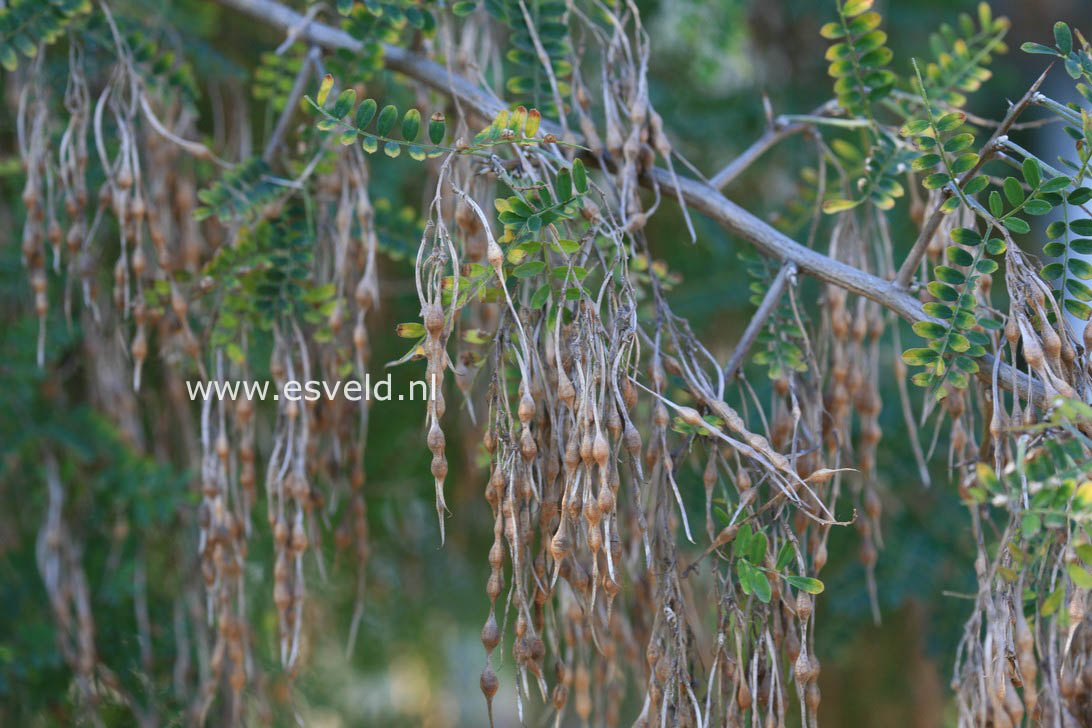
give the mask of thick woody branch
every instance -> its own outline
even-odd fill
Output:
[[[929,320],[917,298],[892,282],[858,269],[802,245],[728,199],[708,183],[679,176],[677,182],[684,203],[704,213],[727,230],[750,242],[767,255],[792,263],[802,272],[874,301],[912,323]],[[492,118],[508,106],[490,92],[421,55],[396,46],[384,45],[384,63],[390,69],[404,74],[440,92],[451,95],[486,118]],[[362,44],[344,31],[313,21],[274,0],[217,0],[223,5],[231,7],[292,34],[300,41],[334,49],[362,50]],[[1007,390],[1025,393],[1029,391],[1027,376],[1002,363],[999,372],[1000,381]],[[668,170],[654,167],[640,179],[643,185],[674,189],[677,181]],[[1042,387],[1036,382],[1031,385],[1032,398],[1041,402],[1044,396]],[[559,126],[543,120],[542,132],[562,134]],[[992,368],[992,358],[987,357],[987,364],[983,369],[984,378],[989,381],[988,371]],[[1004,133],[1000,127],[995,137]]]
[[[888,281],[855,268],[801,245],[726,198],[710,185],[694,179],[680,177],[678,181],[685,203],[701,211],[730,231],[746,239],[768,255],[795,263],[801,271],[876,301],[895,311],[903,318],[912,322],[926,320],[919,302],[907,292],[896,290]],[[390,69],[401,72],[441,92],[451,94],[487,118],[491,118],[508,106],[487,91],[420,55],[389,45],[385,49],[385,63]],[[328,47],[362,50],[361,44],[345,32],[309,20],[299,13],[272,0],[218,0],[223,4],[294,33],[300,40]],[[641,181],[647,185],[655,184],[668,189],[675,187],[670,171],[655,167]],[[541,127],[547,132],[561,132],[556,126],[544,120]]]

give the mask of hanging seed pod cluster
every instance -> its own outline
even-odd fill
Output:
[[[104,8],[88,18],[86,44],[73,36],[67,59],[68,82],[58,95],[43,84],[44,53],[17,78],[19,149],[25,170],[23,252],[39,319],[38,360],[42,363],[48,336],[76,320],[89,330],[90,388],[136,452],[153,452],[143,413],[165,403],[178,420],[155,425],[158,437],[181,430],[181,442],[154,446],[155,453],[193,468],[196,505],[179,540],[180,590],[193,607],[177,612],[176,698],[195,723],[243,721],[252,690],[264,701],[266,677],[255,654],[254,608],[268,603],[276,613],[276,657],[288,678],[298,673],[306,647],[307,574],[327,575],[319,525],[335,525],[335,543],[356,583],[356,613],[362,614],[370,543],[364,492],[364,447],[368,422],[368,400],[279,401],[272,409],[250,390],[197,398],[200,387],[254,381],[264,371],[279,392],[288,380],[336,381],[351,372],[364,381],[371,358],[365,316],[379,306],[378,271],[379,239],[368,189],[370,173],[362,150],[346,157],[306,132],[297,140],[305,162],[283,162],[303,175],[295,181],[278,179],[270,163],[285,139],[272,140],[266,159],[254,157],[234,167],[194,140],[197,118],[186,65],[163,61],[136,29],[138,22]],[[49,478],[52,508],[41,537],[51,546],[42,553],[56,618],[66,629],[64,657],[80,678],[89,710],[99,702],[93,685],[104,680],[135,710],[140,707],[96,651],[94,618],[77,540],[69,534],[63,507],[66,487],[55,468]],[[267,533],[273,545],[265,581],[255,589],[253,536]],[[225,157],[241,156],[251,144],[241,127],[217,129]],[[211,161],[214,178],[199,194],[199,164]],[[311,196],[311,214],[290,197],[305,186]],[[251,353],[270,343],[266,363]],[[332,226],[317,225],[312,213],[332,220]],[[89,184],[100,179],[97,196],[90,199]]]
[[[511,142],[535,139],[540,121],[522,107],[498,115],[471,141],[460,141],[440,165],[416,267],[422,323],[401,325],[401,333],[416,332],[427,379],[451,371],[469,412],[483,412],[481,445],[490,460],[483,491],[494,528],[485,592],[490,604],[480,633],[486,659],[479,683],[491,721],[498,691],[512,690],[521,716],[547,710],[559,724],[568,713],[589,724],[620,725],[623,697],[636,687],[647,695],[639,721],[653,726],[667,713],[701,724],[715,714],[727,721],[785,721],[795,704],[814,722],[819,699],[811,622],[813,594],[823,590],[798,539],[813,522],[815,531],[835,524],[823,490],[831,475],[816,458],[795,462],[813,441],[786,442],[782,453],[725,401],[727,381],[716,360],[670,310],[665,293],[674,278],[660,269],[646,274],[649,252],[636,184],[656,154],[671,155],[634,65],[608,89],[608,102],[631,110],[624,119],[613,115],[608,133],[626,163],[610,174],[627,199],[623,205],[594,184],[594,174],[555,131],[533,144]],[[709,455],[704,478],[708,489],[707,531],[713,532],[711,502],[733,503],[703,556],[683,500],[682,464],[698,446]],[[442,539],[446,509],[442,387],[426,408],[426,428]],[[714,596],[717,647],[695,644],[690,620],[696,589]],[[498,670],[509,654],[517,673],[514,685],[503,685]],[[703,710],[693,685],[716,685]],[[446,351],[452,341],[475,343],[454,357]],[[790,524],[793,511],[802,514],[799,531]],[[680,548],[680,536],[695,544],[693,551]],[[702,661],[713,669],[694,672]]]

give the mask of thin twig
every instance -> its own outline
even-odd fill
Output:
[[[1011,107],[1003,120],[983,147],[976,164],[959,178],[956,184],[962,187],[977,174],[983,165],[992,158],[997,148],[998,142],[1003,140],[1020,114],[1033,102],[1041,86],[1050,70],[1049,66],[1040,76],[1018,102]],[[922,229],[917,240],[898,271],[895,280],[896,287],[904,289],[909,285],[930,241],[933,237],[944,215],[941,209],[944,202],[955,193],[948,186],[942,193],[940,202]]]
[[[779,301],[789,281],[797,272],[796,264],[787,261],[781,268],[767,291],[756,312],[748,324],[724,370],[726,380],[731,381],[740,369],[745,358]]]
[[[317,69],[317,63],[320,52],[317,46],[312,46],[302,63],[284,107],[275,127],[263,151],[262,160],[269,164],[276,150],[282,142],[287,131],[289,123],[298,106],[306,88],[308,76],[312,68]]]
[[[185,150],[199,159],[208,159],[220,166],[225,167],[231,166],[230,164],[216,155],[204,144],[179,137],[165,127],[152,110],[146,95],[141,93],[139,99],[140,106],[152,127],[162,136]]]
[[[795,123],[784,125],[778,125],[768,130],[745,150],[711,178],[709,184],[716,189],[721,190],[731,182],[768,150],[786,138],[809,129],[812,125],[805,123]]]
[[[967,121],[977,126],[989,128],[998,128],[1003,124],[1004,120],[989,119],[972,113],[953,105],[942,102],[935,102],[944,112],[960,112],[965,114]],[[1055,117],[1045,117],[1030,121],[1013,123],[1009,125],[1009,131],[1036,129],[1054,123],[1062,121]],[[892,90],[891,98],[920,103],[922,98],[917,94],[899,90]],[[1031,103],[1039,103],[1034,98]]]

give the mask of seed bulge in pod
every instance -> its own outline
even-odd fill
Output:
[[[461,200],[457,206],[455,215],[456,223],[466,236],[474,236],[482,230],[481,220],[471,207],[465,200]]]
[[[294,553],[299,554],[306,550],[308,540],[303,525],[302,521],[297,521],[293,527],[291,541],[291,549]]]
[[[499,541],[494,541],[494,542],[489,551],[488,561],[493,569],[500,569],[503,563],[504,551],[503,547]]]
[[[794,676],[798,685],[805,685],[810,679],[810,661],[805,651],[801,651],[794,663]]]
[[[741,680],[739,686],[737,693],[737,701],[739,708],[743,711],[749,710],[752,704],[752,694],[746,680]]]
[[[589,525],[587,533],[587,539],[589,548],[593,554],[597,554],[602,545],[602,535],[598,525],[594,526]]]
[[[593,462],[593,441],[591,436],[590,429],[585,429],[584,434],[580,442],[580,457],[586,469],[590,469]]]
[[[657,401],[653,411],[653,424],[660,429],[665,429],[670,421],[666,408],[662,401]]]
[[[486,591],[491,601],[495,601],[503,589],[503,576],[497,572],[492,573],[487,581],[487,589]]]
[[[544,657],[545,651],[544,641],[536,635],[532,634],[527,641],[527,648],[530,659],[534,662],[538,662]]]
[[[597,431],[592,446],[592,455],[597,466],[602,470],[606,468],[607,462],[609,455],[609,446],[606,439],[601,432]]]
[[[495,466],[490,477],[490,485],[493,490],[494,497],[498,499],[502,497],[504,493],[506,484],[505,481],[504,473],[500,467]]]
[[[133,358],[138,364],[144,361],[147,355],[148,350],[147,339],[143,328],[139,328],[133,340],[131,347],[131,351]]]
[[[480,689],[487,700],[491,701],[497,692],[499,685],[498,679],[494,671],[491,666],[487,665],[481,674],[480,681]]]
[[[599,491],[597,499],[600,512],[604,514],[608,514],[613,513],[615,505],[615,498],[613,493],[610,488],[605,487],[601,487]]]
[[[811,655],[809,659],[809,681],[817,681],[820,675],[821,670],[821,666],[818,658],[813,655]]]
[[[439,304],[432,304],[426,304],[421,313],[423,318],[425,327],[429,334],[434,337],[438,337],[442,332],[444,325],[444,316]]]
[[[636,387],[628,376],[623,376],[621,382],[621,389],[623,402],[627,411],[631,411],[637,403],[638,396]]]
[[[805,698],[805,702],[810,712],[813,714],[818,710],[821,698],[820,690],[817,682],[811,682],[806,689]]]
[[[443,453],[445,445],[445,437],[443,432],[438,423],[434,421],[431,426],[427,438],[427,444],[431,452],[435,455],[439,455]]]
[[[283,518],[278,518],[274,528],[274,539],[275,543],[280,549],[287,545],[290,534],[288,527]]]
[[[1038,371],[1042,369],[1044,362],[1043,348],[1038,338],[1028,332],[1022,337],[1025,358],[1031,368]]]
[[[784,642],[786,656],[791,664],[795,664],[799,656],[801,649],[800,641],[795,629],[791,624],[785,635]]]
[[[813,569],[817,574],[825,565],[828,558],[828,553],[825,541],[820,541],[818,548],[814,551],[813,560]]]
[[[565,524],[562,523],[551,540],[550,545],[550,553],[556,564],[562,562],[568,555],[571,548],[571,544],[569,539],[565,532]]]
[[[698,411],[688,406],[683,406],[678,409],[679,415],[686,424],[696,427],[700,427],[707,426],[707,424],[702,418]]]
[[[627,422],[624,432],[624,444],[631,457],[636,458],[639,456],[642,445],[640,433],[631,423]]]
[[[557,370],[558,376],[558,398],[572,411],[574,407],[576,394],[575,388],[565,372],[563,366],[559,366]]]
[[[617,405],[613,402],[608,405],[605,419],[607,428],[612,437],[616,442],[622,431],[622,419],[619,413]]]
[[[556,711],[559,715],[566,705],[568,694],[568,690],[567,686],[560,682],[554,686],[551,698],[553,706]]]
[[[499,643],[500,639],[500,635],[498,625],[493,611],[491,610],[481,631],[481,641],[487,653],[491,653]]]
[[[524,390],[519,403],[517,412],[520,422],[525,425],[530,421],[534,414],[535,410],[535,404],[533,399],[524,386],[520,388]]]
[[[370,310],[374,304],[374,299],[372,287],[369,282],[367,275],[360,278],[354,291],[354,296],[357,303],[360,308],[366,311]]]
[[[528,426],[525,426],[521,432],[520,443],[520,447],[521,455],[526,462],[532,461],[537,454],[537,446]]]
[[[1058,362],[1061,356],[1061,338],[1051,325],[1043,324],[1043,352],[1050,361],[1054,362]]]
[[[431,467],[431,471],[435,479],[442,482],[446,477],[448,470],[448,464],[446,458],[441,455],[433,457]]]

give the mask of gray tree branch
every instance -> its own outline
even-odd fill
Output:
[[[931,320],[915,297],[892,282],[853,267],[802,245],[728,199],[708,183],[679,176],[678,183],[684,203],[704,213],[727,230],[750,242],[766,254],[794,264],[802,272],[870,299],[893,311],[906,321],[913,323]],[[451,95],[489,120],[509,106],[490,92],[419,54],[388,44],[384,46],[384,65],[443,93]],[[363,50],[362,44],[344,31],[313,21],[274,0],[216,0],[221,4],[291,33],[299,40],[332,49]],[[1003,362],[999,370],[999,381],[1006,389],[1023,394],[1029,392],[1040,405],[1045,395],[1042,386],[1036,380],[1029,386],[1028,377]],[[676,182],[668,170],[655,166],[641,180],[643,184],[673,189]],[[988,355],[979,376],[989,382],[994,360]],[[543,119],[542,132],[561,135],[561,128]]]

